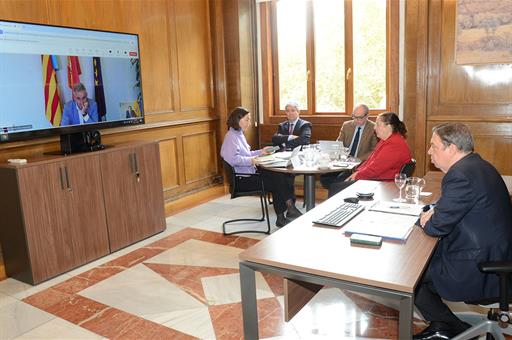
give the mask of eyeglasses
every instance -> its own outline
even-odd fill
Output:
[[[368,115],[369,114],[365,114],[362,116],[357,116],[354,114],[352,114],[352,118],[357,120],[361,120],[365,119]]]

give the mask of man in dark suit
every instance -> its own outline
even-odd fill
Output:
[[[310,144],[311,134],[311,123],[299,118],[300,111],[298,103],[294,102],[288,102],[285,107],[285,111],[288,119],[284,122],[280,123],[278,127],[278,131],[272,136],[272,141],[273,145],[281,147],[283,149],[289,150],[301,145],[305,145]]]
[[[470,301],[499,296],[498,276],[480,273],[476,264],[483,261],[512,260],[512,208],[508,192],[502,177],[492,165],[473,152],[474,144],[469,128],[464,124],[456,123],[441,125],[434,128],[428,152],[435,166],[446,173],[442,181],[442,194],[435,207],[420,215],[420,224],[426,234],[440,239],[430,263],[415,293],[415,305],[430,324],[424,331],[415,335],[413,339],[450,339],[471,326],[457,318],[442,300],[455,301]]]
[[[365,161],[373,151],[378,141],[378,139],[374,131],[375,123],[368,119],[369,113],[369,109],[367,105],[363,104],[359,104],[354,109],[352,115],[352,119],[343,123],[337,141],[343,142],[343,146],[348,148],[350,156],[356,157],[363,161]],[[327,189],[335,182],[342,182],[350,176],[351,172],[349,171],[343,171],[343,172],[323,174],[320,178],[322,186]]]

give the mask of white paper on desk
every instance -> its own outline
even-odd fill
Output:
[[[361,163],[359,162],[343,162],[335,161],[331,163],[331,167],[333,168],[337,168],[337,167],[345,169],[352,169]]]
[[[375,211],[393,214],[405,215],[409,215],[417,217],[421,214],[423,206],[414,204],[400,203],[389,201],[377,201],[374,205],[370,207],[369,211]]]
[[[405,215],[391,214],[381,212],[369,211],[365,211],[342,228],[343,233],[353,233],[377,236],[389,239],[406,240],[411,232],[417,217]]]
[[[275,162],[276,160],[274,156],[275,155],[266,155],[257,157],[256,158],[257,163],[263,164]]]

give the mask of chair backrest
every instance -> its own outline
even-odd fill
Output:
[[[401,167],[400,173],[404,174],[408,177],[411,177],[414,170],[415,169],[416,161],[415,159],[411,159],[411,161],[405,164]]]
[[[223,166],[224,170],[226,171],[231,194],[233,197],[234,190],[234,186],[235,180],[234,175],[235,177],[235,171],[233,167],[227,162],[223,159],[222,158]]]

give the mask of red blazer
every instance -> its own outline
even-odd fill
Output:
[[[408,146],[404,138],[398,133],[394,133],[386,140],[380,140],[377,144],[375,150],[370,155],[368,159],[357,169],[355,179],[370,180],[393,180],[396,173],[399,173],[403,165],[411,161],[411,154]]]

